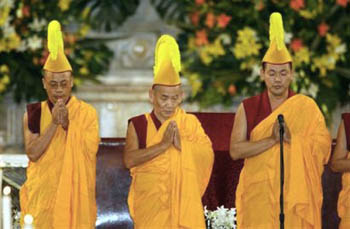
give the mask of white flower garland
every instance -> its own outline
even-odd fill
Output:
[[[204,209],[204,213],[206,220],[208,228],[213,229],[236,229],[236,209],[234,208],[229,209],[224,207],[224,206],[217,207],[217,210],[213,211],[207,210],[207,206],[205,206]]]

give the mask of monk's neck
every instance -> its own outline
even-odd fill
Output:
[[[273,111],[280,106],[283,102],[287,100],[289,91],[287,89],[285,93],[284,93],[280,96],[279,96],[274,95],[268,91],[268,95],[271,107],[272,112]]]
[[[164,118],[160,115],[154,110],[154,114],[161,124],[163,124],[163,121],[164,123],[167,119]]]

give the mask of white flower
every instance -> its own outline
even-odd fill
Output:
[[[28,46],[27,45],[27,41],[26,40],[22,40],[20,44],[16,49],[16,51],[21,52],[23,52],[27,50]]]
[[[211,228],[218,229],[236,229],[236,211],[234,208],[230,209],[225,208],[224,206],[220,206],[214,211],[207,210],[205,206],[204,210],[206,218],[206,219]]]
[[[285,43],[288,44],[290,43],[293,37],[293,34],[288,32],[286,32],[284,38]]]
[[[29,24],[29,28],[33,30],[34,31],[38,32],[43,30],[46,26],[47,25],[47,21],[44,19],[37,20],[39,19],[37,18],[35,18],[32,23]]]
[[[346,52],[347,48],[346,49],[346,44],[341,44],[341,45],[336,47],[335,52],[338,54],[342,54]]]
[[[250,83],[254,82],[256,78],[260,75],[260,66],[256,64],[254,66],[253,64],[252,72],[250,76],[245,80]]]
[[[1,0],[0,3],[0,8],[7,6],[12,9],[14,5],[14,0]]]
[[[27,44],[28,48],[29,48],[34,51],[41,48],[42,46],[42,39],[36,35],[35,35],[31,37],[27,40]]]
[[[227,45],[231,44],[231,37],[227,34],[221,34],[220,36],[219,34],[219,39],[222,39],[220,40],[224,43],[223,44]]]
[[[317,85],[313,83],[312,82],[309,88],[308,93],[314,98],[316,98],[316,96],[318,92],[319,88],[318,85]]]
[[[12,26],[10,24],[11,17],[10,16],[6,19],[8,20],[3,24],[2,29],[4,37],[6,38],[15,33],[15,28]]]

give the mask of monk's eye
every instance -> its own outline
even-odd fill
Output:
[[[52,83],[50,84],[49,84],[51,88],[57,88],[58,84]]]
[[[279,74],[282,76],[286,76],[288,74],[286,73],[288,72],[284,71]]]
[[[269,74],[268,72],[269,76],[273,77],[274,75],[275,77],[275,72],[269,72]]]

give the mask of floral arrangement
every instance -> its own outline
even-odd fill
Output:
[[[277,0],[251,0],[247,1],[239,0],[227,1],[205,0],[177,0],[173,5],[182,5],[180,15],[186,15],[172,20],[181,30],[179,38],[183,63],[184,74],[188,79],[193,88],[191,100],[200,102],[203,107],[216,104],[232,105],[234,96],[250,96],[261,92],[264,88],[259,76],[260,75],[261,61],[269,45],[269,17],[272,12],[280,12],[283,16],[285,32],[285,42],[293,58],[295,79],[291,86],[297,92],[306,94],[314,98],[328,119],[337,105],[348,103],[350,99],[350,70],[349,66],[350,54],[347,42],[350,38],[350,30],[345,29],[350,20],[350,0],[289,0],[285,1]]]
[[[223,206],[219,207],[216,208],[218,209],[213,211],[207,210],[206,205],[204,208],[204,214],[206,219],[207,227],[210,229],[236,229],[236,209],[234,208],[228,209]]]
[[[45,93],[42,87],[41,79],[42,77],[42,67],[48,55],[46,46],[47,40],[47,26],[49,22],[54,19],[60,21],[64,35],[65,49],[66,54],[72,66],[73,70],[75,85],[79,86],[83,80],[96,80],[96,77],[108,69],[110,60],[113,54],[104,44],[87,38],[87,34],[91,28],[90,22],[91,10],[88,6],[88,1],[55,0],[51,1],[29,0],[0,0],[0,7],[0,99],[7,92],[12,92],[16,101],[39,99],[45,98]]]

